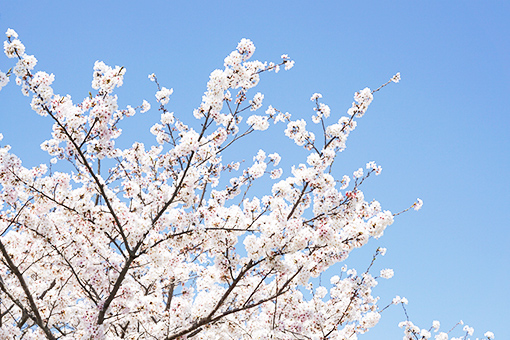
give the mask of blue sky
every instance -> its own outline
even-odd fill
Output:
[[[144,98],[155,104],[155,87],[146,77],[154,71],[163,86],[174,89],[168,108],[185,119],[193,120],[191,111],[199,105],[210,71],[223,67],[223,59],[243,37],[251,39],[256,45],[255,59],[278,61],[281,54],[286,53],[297,63],[292,70],[276,74],[265,74],[257,90],[265,93],[264,106],[272,105],[297,117],[310,118],[312,111],[311,94],[319,91],[336,116],[344,115],[350,106],[354,92],[365,87],[375,88],[400,71],[403,80],[380,91],[348,142],[348,148],[337,160],[337,174],[350,173],[373,159],[384,168],[382,174],[368,182],[363,189],[367,198],[379,200],[384,208],[397,212],[409,206],[418,196],[425,201],[423,210],[400,215],[381,239],[373,241],[350,257],[347,263],[361,270],[369,264],[371,254],[380,245],[388,248],[388,254],[377,262],[377,269],[388,267],[395,269],[395,277],[375,288],[382,301],[389,301],[396,294],[409,298],[408,314],[422,327],[428,327],[437,318],[447,330],[460,319],[474,327],[479,337],[487,330],[493,330],[497,339],[510,339],[508,324],[510,265],[510,179],[510,118],[507,99],[510,88],[510,20],[510,5],[503,1],[319,1],[12,1],[0,0],[0,30],[15,29],[30,53],[39,59],[38,69],[56,74],[55,93],[70,94],[77,102],[89,94],[94,61],[127,67],[124,85],[118,92],[120,105],[139,105]],[[37,146],[49,137],[51,123],[30,110],[28,100],[12,82],[0,94],[0,132],[27,167],[48,161],[48,157]],[[125,123],[120,145],[130,145],[135,139],[150,143],[149,127],[159,119],[159,113],[154,109]],[[400,339],[403,333],[395,325],[405,317],[397,307],[383,316],[379,325],[362,339]],[[281,137],[272,134],[270,139],[253,139],[244,156],[248,160],[261,147],[270,152],[279,145],[282,156],[289,150],[288,161],[304,162],[292,146]],[[6,72],[13,64],[4,56],[0,61],[0,70]]]

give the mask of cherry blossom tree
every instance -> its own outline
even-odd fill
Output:
[[[53,74],[33,70],[38,60],[27,53],[16,32],[9,28],[3,51],[17,63],[6,73],[0,72],[0,89],[14,77],[23,94],[32,97],[31,108],[54,123],[50,138],[40,146],[52,157],[49,164],[26,169],[6,144],[0,148],[0,339],[355,339],[377,324],[383,311],[393,303],[405,307],[407,300],[398,296],[385,307],[372,292],[379,278],[392,278],[391,268],[374,275],[369,271],[377,257],[387,250],[378,248],[367,271],[344,268],[325,286],[315,284],[314,278],[347,258],[352,250],[366,245],[370,238],[380,238],[397,215],[383,209],[377,201],[366,202],[360,187],[368,177],[379,174],[382,168],[372,161],[350,175],[337,174],[333,160],[346,148],[346,140],[380,89],[401,79],[398,73],[376,90],[366,88],[357,92],[346,116],[332,115],[319,93],[312,95],[311,129],[306,122],[271,106],[261,113],[263,93],[248,94],[266,73],[292,69],[294,62],[285,54],[278,63],[250,61],[256,47],[246,38],[224,59],[224,68],[212,72],[200,105],[193,112],[198,130],[166,108],[173,90],[161,86],[154,74],[148,76],[157,87],[156,98],[162,118],[151,129],[157,145],[148,147],[137,141],[127,150],[116,147],[121,121],[151,108],[147,101],[136,107],[119,108],[114,90],[122,85],[126,68],[95,62],[91,94],[76,105],[69,95],[58,95],[52,90]],[[272,124],[283,123],[285,135],[308,153],[306,161],[293,167],[288,177],[279,166],[281,155],[260,150],[248,164],[237,161],[227,162],[222,158],[235,145],[244,143],[248,134],[262,133]],[[406,339],[447,339],[451,335],[439,331],[439,322],[424,330],[416,326],[408,318],[401,323]],[[259,197],[252,194],[251,188],[271,181],[271,191]],[[56,171],[62,162],[71,164],[73,171]],[[464,326],[463,339],[474,333],[471,327]],[[419,209],[423,203],[418,199],[410,208]],[[495,336],[488,331],[484,337],[491,339]]]

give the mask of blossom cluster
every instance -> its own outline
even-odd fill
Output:
[[[434,320],[430,328],[425,328],[421,329],[410,321],[406,320],[399,323],[399,327],[403,329],[405,334],[403,338],[404,340],[408,340],[423,339],[423,340],[432,339],[432,334],[432,332],[437,333],[433,338],[433,339],[438,340],[462,340],[469,339],[468,336],[472,336],[474,333],[474,328],[464,324],[462,320],[457,323],[454,327],[447,332],[439,331],[440,327],[440,321]],[[458,325],[465,325],[462,329],[464,335],[457,337],[450,337],[449,333],[451,333]],[[495,337],[493,332],[487,331],[489,332],[484,333],[484,339],[492,340]],[[476,338],[477,340],[480,338]]]

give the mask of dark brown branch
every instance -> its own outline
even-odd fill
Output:
[[[99,325],[103,324],[107,310],[114,299],[124,280],[132,262],[134,261],[135,257],[134,255],[130,255],[120,273],[116,281],[112,290],[103,304],[98,314],[97,323]],[[138,249],[135,249],[135,253],[136,251]]]
[[[50,117],[54,120],[64,133],[73,146],[80,157],[81,163],[86,167],[89,174],[91,175],[99,190],[100,194],[104,199],[110,213],[114,219],[115,223],[119,230],[119,232],[123,238],[127,251],[130,252],[129,244],[126,237],[123,232],[122,226],[107,196],[103,185],[96,174],[94,172],[84,153],[83,152],[77,142],[63,124],[62,124],[48,107],[47,105],[41,104],[42,108],[47,112]],[[39,97],[39,99],[43,100],[42,96],[36,92],[36,89],[31,87],[32,91]],[[30,72],[27,70],[28,76],[31,76]]]
[[[309,183],[307,181],[303,187],[303,188],[299,197],[296,201],[291,210],[291,211],[287,217],[287,220],[289,220],[292,216],[297,207],[301,202],[301,200],[304,195]]]
[[[175,284],[173,281],[169,286],[168,291],[168,295],[166,303],[165,311],[169,311],[170,309],[173,296],[174,292]]]
[[[50,285],[38,298],[40,300],[42,300],[47,293],[52,289],[55,287],[56,283],[56,279],[54,279]]]
[[[167,209],[174,201],[177,196],[186,176],[188,171],[191,166],[192,161],[196,151],[192,151],[185,169],[179,182],[176,186],[174,191],[171,197],[164,205],[153,219],[152,222],[153,227],[159,219]],[[207,127],[208,120],[211,114],[207,114],[206,118],[203,125],[201,132],[198,138],[198,143],[202,139]]]
[[[52,340],[56,340],[56,339],[48,327],[44,324],[38,308],[27,284],[19,270],[17,266],[13,262],[4,245],[0,240],[0,251],[7,263],[9,268],[18,280],[29,302],[31,310],[34,314],[36,324],[40,327],[45,334],[48,339]]]

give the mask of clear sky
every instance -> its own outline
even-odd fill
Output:
[[[286,52],[297,64],[289,72],[265,74],[258,89],[265,94],[264,107],[272,105],[297,117],[310,118],[312,111],[311,94],[319,91],[336,116],[344,115],[350,106],[354,92],[365,87],[376,88],[398,71],[403,80],[377,93],[371,106],[348,141],[348,149],[337,159],[338,174],[350,173],[372,159],[384,167],[382,174],[369,180],[362,189],[367,199],[378,199],[384,208],[396,212],[406,208],[419,196],[425,202],[422,210],[401,215],[381,239],[372,241],[349,258],[347,263],[361,271],[368,265],[371,255],[379,245],[388,248],[388,254],[377,262],[377,269],[389,267],[395,269],[395,278],[380,283],[376,290],[384,304],[398,294],[409,299],[408,314],[422,327],[428,327],[434,319],[440,320],[446,331],[460,319],[474,328],[478,336],[491,329],[498,339],[510,339],[510,248],[508,244],[510,239],[510,113],[508,107],[510,88],[510,4],[503,1],[192,1],[14,1],[0,0],[0,32],[13,27],[30,53],[39,59],[37,69],[56,74],[55,93],[69,94],[79,103],[91,90],[92,68],[96,60],[128,68],[123,87],[118,91],[120,104],[137,106],[145,98],[155,106],[154,85],[146,78],[149,73],[156,73],[162,85],[175,89],[167,108],[192,122],[191,111],[199,105],[210,71],[223,67],[223,58],[234,49],[241,38],[250,38],[257,46],[254,59],[276,61]],[[38,149],[38,145],[49,137],[51,123],[30,110],[28,100],[12,82],[0,92],[0,132],[27,167],[49,161],[49,156]],[[160,118],[157,110],[153,109],[122,126],[125,132],[119,143],[129,145],[136,139],[151,143],[148,128]],[[405,318],[402,311],[395,307],[384,315],[380,324],[362,339],[401,339],[403,333],[396,325]],[[289,147],[281,136],[271,135],[271,140],[254,140],[253,150]],[[0,57],[0,70],[5,72],[14,64],[5,57]],[[296,153],[287,159],[303,162]],[[242,156],[251,160],[251,149]]]

